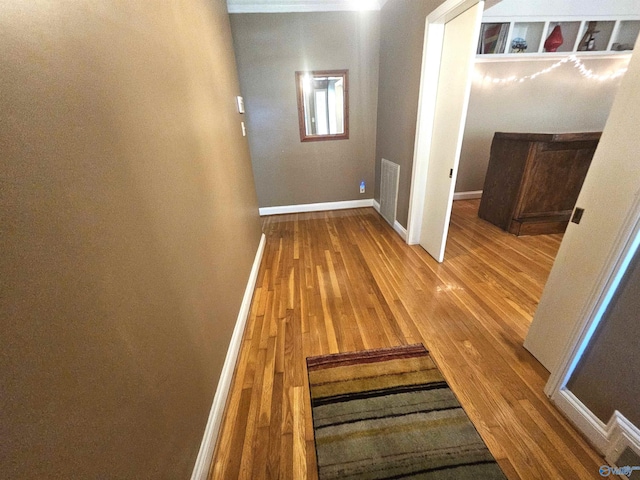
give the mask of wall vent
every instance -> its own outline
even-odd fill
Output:
[[[640,467],[640,455],[633,451],[631,447],[627,446],[622,452],[618,458],[613,462],[620,468],[633,466]],[[627,476],[627,478],[633,478],[631,475],[631,477]],[[628,473],[634,473],[632,471]]]
[[[397,201],[399,181],[400,166],[390,161],[383,158],[381,166],[381,188],[380,213],[391,226],[394,226],[396,218]]]

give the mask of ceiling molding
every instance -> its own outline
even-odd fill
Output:
[[[309,12],[346,11],[364,11],[379,10],[388,0],[227,0],[228,13],[276,13]]]

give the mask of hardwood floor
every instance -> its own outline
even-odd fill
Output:
[[[444,264],[438,264],[419,246],[408,246],[372,208],[265,217],[264,226],[267,242],[239,359],[211,473],[213,479],[317,479],[315,452],[305,360],[308,356],[423,342],[509,479],[601,478],[597,470],[604,462],[549,402],[542,390],[549,374],[522,345],[562,236],[513,237],[477,217],[478,201],[455,201]]]

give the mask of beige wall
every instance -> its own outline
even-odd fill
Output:
[[[193,467],[261,232],[247,142],[242,137],[234,97],[239,91],[225,1],[188,0],[175,7],[170,2],[0,1],[0,111],[1,168],[0,173],[0,260],[2,332],[0,338],[0,461],[3,478],[189,478]]]
[[[365,199],[373,197],[375,137],[379,39],[379,12],[327,12],[321,13],[249,14],[230,14],[242,91],[245,101],[248,133],[260,207]],[[300,142],[294,71],[349,69],[349,140]],[[365,194],[359,194],[359,185],[363,179],[368,187]]]
[[[417,114],[419,88],[426,17],[443,1],[439,0],[393,0],[386,3],[381,12],[380,72],[379,79],[378,112],[375,161],[376,181],[375,199],[380,200],[380,175],[381,159],[384,158],[400,165],[400,173],[397,210],[397,222],[407,227]]]
[[[495,84],[481,79],[486,77],[497,78],[507,78],[513,76],[520,78],[536,73],[554,64],[558,60],[532,61],[513,61],[476,63],[471,93],[458,174],[455,190],[459,192],[482,190],[489,160],[490,146],[495,132],[517,132],[548,133],[602,131],[621,80],[621,78],[603,81],[583,77],[572,63],[565,64],[546,74],[520,83]],[[586,67],[600,74],[607,74],[628,66],[628,57],[622,58],[593,59],[581,58]]]
[[[629,64],[629,69],[621,83],[603,133],[576,205],[585,210],[580,224],[569,223],[528,334],[525,340],[525,347],[551,372],[555,371],[568,345],[573,330],[582,320],[583,311],[598,284],[599,275],[607,264],[617,237],[639,191],[640,179],[640,163],[637,156],[640,145],[635,131],[640,122],[640,57],[634,54]]]

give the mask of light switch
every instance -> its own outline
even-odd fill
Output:
[[[244,103],[243,98],[242,96],[236,96],[238,113],[243,114],[245,113],[244,107]]]
[[[245,123],[243,122],[241,122],[242,134],[244,138],[246,135],[246,130]]]

